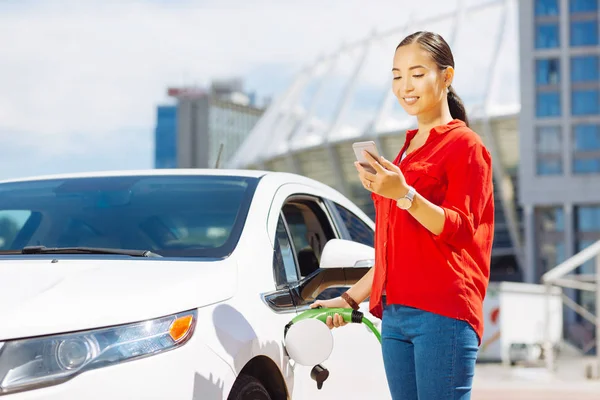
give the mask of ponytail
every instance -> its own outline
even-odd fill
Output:
[[[458,119],[464,121],[467,126],[469,126],[469,122],[466,113],[465,107],[462,101],[455,91],[452,86],[449,86],[447,95],[448,103],[451,115],[453,118]]]

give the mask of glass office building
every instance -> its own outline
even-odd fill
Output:
[[[173,168],[177,167],[177,106],[158,106],[156,116],[155,141],[155,168]]]
[[[534,266],[526,277],[528,281],[537,282],[543,273],[600,239],[600,67],[599,0],[534,0],[519,2],[521,45],[521,96],[520,143],[519,196],[525,215],[526,262]],[[584,291],[572,294],[581,305],[594,313],[594,293]],[[594,274],[594,266],[592,261],[578,269],[577,273]]]
[[[263,114],[264,109],[254,104],[252,94],[244,93],[241,80],[237,79],[222,81],[213,81],[209,88],[184,87],[173,87],[168,89],[168,95],[176,99],[176,116],[177,134],[175,150],[176,163],[173,167],[182,168],[207,168],[222,167],[235,153]]]

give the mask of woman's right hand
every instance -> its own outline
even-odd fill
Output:
[[[325,300],[318,300],[311,304],[310,308],[315,308],[319,307],[328,308],[352,308],[342,297],[336,297],[336,298]],[[331,316],[327,317],[326,324],[330,329],[347,325],[347,324],[340,315],[336,313],[333,318]]]

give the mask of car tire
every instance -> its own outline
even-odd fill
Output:
[[[241,374],[235,381],[227,400],[271,400],[271,396],[260,381],[254,377],[249,375]]]

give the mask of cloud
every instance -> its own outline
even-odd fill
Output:
[[[366,3],[358,0],[304,1],[287,2],[260,0],[250,2],[238,0],[170,1],[65,0],[61,1],[12,1],[0,3],[0,36],[4,41],[0,75],[0,171],[15,170],[14,174],[34,174],[54,169],[69,171],[123,168],[151,168],[156,104],[170,101],[165,94],[167,86],[193,84],[206,85],[214,78],[240,76],[247,79],[247,87],[263,96],[281,92],[299,69],[313,62],[319,55],[335,51],[343,44],[363,38],[374,30],[383,31],[403,25],[409,18],[453,10],[457,1],[431,0],[427,8],[395,0]],[[130,146],[140,149],[132,154]]]

